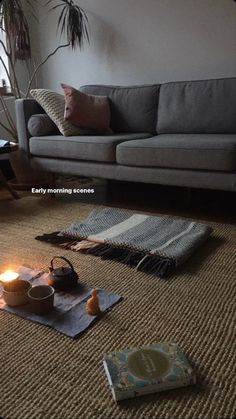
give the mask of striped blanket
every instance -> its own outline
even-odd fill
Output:
[[[93,210],[84,222],[74,222],[65,231],[46,234],[36,237],[36,239],[56,244],[65,248],[83,252],[104,258],[108,258],[122,262],[134,267],[139,270],[156,274],[161,277],[165,277],[175,268],[182,263],[208,238],[212,231],[211,227],[192,221],[181,219],[174,219],[170,217],[160,217],[134,213],[126,210],[110,208],[105,208],[101,210],[97,209]]]

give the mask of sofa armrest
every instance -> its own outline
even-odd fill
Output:
[[[17,129],[19,145],[19,149],[25,153],[29,154],[29,139],[30,137],[27,126],[29,118],[34,114],[45,113],[42,107],[33,99],[17,99],[15,102],[16,117]]]

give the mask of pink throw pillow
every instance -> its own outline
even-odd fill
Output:
[[[65,97],[65,112],[64,116],[65,120],[70,122],[75,125],[81,128],[91,129],[96,131],[99,133],[112,133],[112,130],[110,128],[110,120],[111,118],[109,101],[108,97],[104,96],[100,96],[90,95],[83,93],[76,89],[63,83],[61,85],[64,91]]]

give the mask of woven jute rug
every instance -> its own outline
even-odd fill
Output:
[[[48,265],[53,255],[64,255],[70,259],[79,273],[81,281],[115,292],[123,296],[124,300],[91,329],[75,341],[41,325],[35,324],[5,312],[0,312],[0,386],[1,390],[0,405],[0,416],[5,419],[117,419],[139,419],[192,418],[199,419],[232,418],[236,415],[235,399],[236,377],[235,342],[235,244],[236,230],[233,225],[209,223],[214,229],[213,235],[186,264],[181,267],[167,280],[148,274],[135,271],[120,263],[55,248],[34,239],[35,235],[62,229],[72,220],[85,218],[95,206],[72,202],[68,203],[59,198],[55,199],[28,197],[18,201],[4,200],[0,204],[0,267],[1,271],[10,266],[26,265],[39,269]],[[113,401],[102,366],[103,353],[131,346],[150,344],[161,340],[177,342],[188,357],[196,372],[197,384],[191,387],[169,391],[123,402],[118,405]]]

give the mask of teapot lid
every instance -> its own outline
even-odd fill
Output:
[[[59,256],[55,256],[51,261],[51,266],[49,269],[51,273],[55,276],[58,276],[65,277],[72,274],[74,271],[74,269],[70,261],[64,257]],[[69,266],[63,266],[55,268],[54,267],[53,263],[55,259],[61,259],[64,261],[66,261]]]

